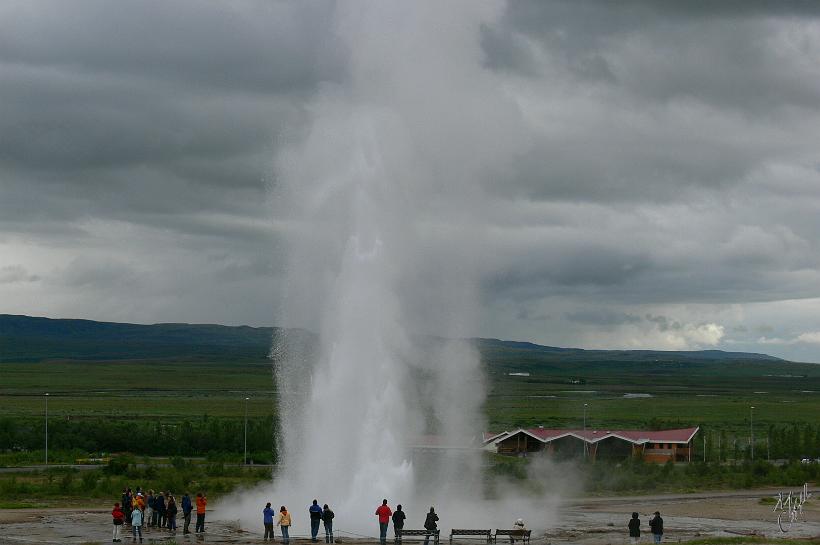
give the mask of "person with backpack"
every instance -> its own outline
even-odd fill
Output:
[[[649,524],[654,540],[654,544],[661,544],[662,538],[664,531],[663,524],[663,520],[660,515],[659,511],[656,511],[653,518],[649,520]]]
[[[282,533],[283,540],[283,544],[286,545],[289,543],[289,529],[292,523],[291,515],[283,504],[280,508],[280,512],[277,521],[277,525],[279,526]]]
[[[394,528],[394,532],[396,541],[399,541],[401,536],[401,531],[403,530],[404,522],[406,518],[406,514],[402,509],[402,505],[398,504],[395,510],[392,515],[392,519]]]
[[[186,492],[183,496],[181,503],[184,519],[183,535],[190,533],[189,527],[191,520],[191,515],[193,507],[189,493]]]
[[[318,506],[318,502],[315,498],[309,508],[309,512],[311,531],[311,542],[316,543],[319,529],[319,525],[322,519],[322,508]]]
[[[429,539],[430,535],[436,535],[438,532],[437,525],[437,521],[439,521],[439,517],[435,512],[432,506],[426,517],[424,525],[425,530],[428,532],[425,536],[424,545],[429,545]]]
[[[334,512],[329,508],[328,504],[324,504],[322,514],[322,521],[324,526],[325,534],[325,543],[334,543],[333,532],[333,519],[335,516]]]
[[[628,525],[629,535],[633,544],[634,545],[638,545],[640,538],[640,519],[637,517],[639,516],[637,512],[633,512],[632,517],[629,521]]]
[[[274,511],[271,507],[271,503],[269,501],[263,511],[263,522],[265,530],[264,537],[264,541],[274,540],[274,529],[273,531],[274,515],[275,515]]]
[[[120,507],[120,503],[115,503],[112,511],[113,525],[113,531],[112,542],[121,542],[121,530],[124,523],[124,514]]]

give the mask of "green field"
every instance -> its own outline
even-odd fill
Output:
[[[820,376],[765,377],[764,364],[725,364],[719,373],[694,373],[683,370],[661,375],[618,365],[590,368],[579,365],[540,370],[532,368],[530,377],[510,376],[487,363],[489,383],[485,408],[490,429],[497,430],[520,426],[576,427],[582,424],[584,402],[587,406],[587,425],[591,427],[617,427],[640,426],[651,420],[680,425],[700,424],[740,430],[749,424],[750,406],[755,406],[754,417],[759,426],[795,422],[816,423],[820,408]],[[55,417],[192,417],[196,416],[237,417],[244,415],[245,397],[249,397],[248,412],[251,417],[276,414],[276,394],[270,362],[247,363],[184,361],[138,362],[70,362],[0,363],[0,416],[29,417],[44,414],[44,392],[49,391],[49,413]],[[803,373],[817,371],[800,364],[777,364],[800,366]],[[625,394],[647,394],[653,397],[624,398]],[[585,384],[571,384],[581,376]]]
[[[169,441],[183,429],[191,440],[174,452],[147,451],[139,454],[204,455],[203,449],[237,452],[236,429],[242,425],[246,408],[254,433],[254,448],[259,451],[276,450],[273,439],[278,397],[272,371],[278,363],[268,358],[274,338],[291,335],[310,350],[316,338],[304,332],[284,332],[278,329],[181,324],[135,325],[0,315],[0,450],[39,449],[46,391],[54,449],[101,444],[99,449],[117,450],[124,445],[111,437],[133,421],[144,439]],[[490,339],[473,339],[481,356],[484,379],[486,431],[501,431],[518,427],[582,427],[585,403],[588,428],[651,428],[702,426],[704,436],[736,443],[748,442],[753,405],[757,448],[776,440],[775,454],[790,457],[820,454],[820,365],[789,362],[759,354],[719,352],[593,351],[549,347]],[[420,355],[442,339],[416,338]],[[212,440],[197,442],[200,434]],[[94,435],[93,428],[106,429]]]
[[[49,393],[49,414],[56,416],[87,417],[111,416],[122,417],[148,416],[152,417],[231,416],[244,415],[245,405],[244,398],[249,396],[248,409],[249,416],[263,416],[271,414],[275,406],[271,363],[267,362],[251,363],[162,361],[158,362],[48,362],[0,364],[0,416],[31,416],[45,413],[44,391]]]

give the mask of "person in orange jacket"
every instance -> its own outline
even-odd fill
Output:
[[[134,497],[133,502],[133,507],[138,509],[143,512],[145,511],[145,500],[142,493],[138,492]]]
[[[120,507],[120,503],[115,503],[112,511],[113,525],[113,533],[112,542],[121,542],[121,531],[124,521],[125,516],[123,512]]]
[[[195,528],[195,532],[200,533],[205,531],[205,515],[207,502],[207,498],[205,494],[201,492],[198,492],[196,498],[196,507],[197,515]]]

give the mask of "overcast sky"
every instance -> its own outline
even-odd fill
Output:
[[[7,0],[0,3],[0,313],[151,323],[177,321],[276,326],[284,271],[286,226],[274,207],[281,150],[307,137],[320,96],[357,92],[362,86],[383,89],[384,68],[369,70],[367,48],[376,46],[400,73],[424,77],[403,80],[400,103],[372,95],[401,114],[448,115],[425,110],[428,102],[470,114],[448,118],[435,160],[468,165],[482,196],[470,198],[470,221],[482,232],[481,298],[475,335],[590,348],[721,349],[759,352],[820,363],[820,3],[799,1],[552,1],[405,3],[377,11],[390,31],[377,42],[349,39],[350,26],[331,2],[72,1]],[[391,36],[406,20],[414,32]]]

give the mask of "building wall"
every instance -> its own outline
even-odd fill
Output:
[[[641,458],[644,462],[664,464],[670,462],[689,461],[691,456],[692,443],[685,444],[669,443],[647,443],[640,445],[615,437],[611,437],[601,441],[587,445],[586,449],[588,458],[593,461],[597,459],[627,459],[631,457]],[[547,456],[564,459],[569,458],[579,458],[584,456],[584,441],[574,437],[565,437],[544,443],[524,433],[520,433],[503,440],[496,444],[496,450],[499,454],[514,455],[523,455],[542,452]]]

